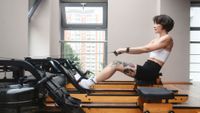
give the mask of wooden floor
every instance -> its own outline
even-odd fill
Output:
[[[192,84],[167,84],[163,86],[169,89],[178,90],[179,93],[182,94],[188,94],[189,96],[189,98],[187,102],[185,103],[183,103],[176,106],[181,106],[196,107],[200,107],[200,82],[192,82]]]

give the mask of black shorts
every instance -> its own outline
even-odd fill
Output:
[[[161,66],[158,64],[150,60],[147,60],[144,64],[143,66],[137,65],[137,68],[135,78],[136,80],[149,81],[155,81],[161,69]]]

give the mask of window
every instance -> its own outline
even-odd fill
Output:
[[[199,22],[200,18],[200,3],[194,2],[191,3],[190,14],[190,79],[192,79],[194,81],[200,81],[200,50],[199,52],[200,48],[200,20]]]
[[[89,3],[85,2],[87,3],[61,3],[62,21],[62,26],[63,30],[61,42],[61,49],[62,57],[70,59],[74,61],[80,62],[81,68],[84,70],[89,70],[95,73],[97,73],[102,70],[107,61],[106,50],[107,52],[107,3]]]

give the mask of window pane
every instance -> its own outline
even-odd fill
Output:
[[[200,54],[200,44],[190,44],[190,54]]]
[[[190,31],[190,41],[200,41],[200,31]],[[199,19],[199,21],[200,21],[200,20]]]
[[[64,33],[64,40],[67,41],[105,41],[105,31],[92,31],[76,30],[65,30]]]
[[[190,71],[193,72],[200,72],[200,64],[190,64]]]
[[[68,55],[69,56],[72,56],[73,53],[73,56],[77,56],[78,57],[80,61],[79,61],[81,65],[81,68],[86,71],[87,70],[89,70],[95,73],[97,73],[103,69],[104,61],[105,61],[104,56],[104,43],[80,43],[74,42],[76,43],[70,42],[72,43],[65,43],[65,47],[64,54],[66,59]],[[72,51],[71,52],[69,48],[71,48]]]
[[[200,63],[200,55],[190,55],[190,62],[193,63]]]
[[[190,73],[190,79],[192,79],[194,81],[200,81],[200,73]]]
[[[190,12],[190,26],[193,27],[200,27],[200,7],[191,7]]]
[[[104,59],[105,53],[104,54],[105,47],[105,43],[106,45],[105,38],[105,31],[101,31],[77,30],[65,30],[64,33],[64,40],[66,41],[65,46],[64,54],[65,58],[69,57],[74,55],[78,57],[80,61],[81,67],[84,70],[89,70],[95,73],[97,73],[101,71],[102,70],[105,63],[105,57]]]
[[[101,24],[102,26],[103,22],[103,7],[65,7],[66,19],[66,23],[69,24]]]

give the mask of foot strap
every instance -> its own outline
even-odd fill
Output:
[[[83,77],[82,75],[77,81],[78,83],[83,79],[85,79],[84,75]]]

